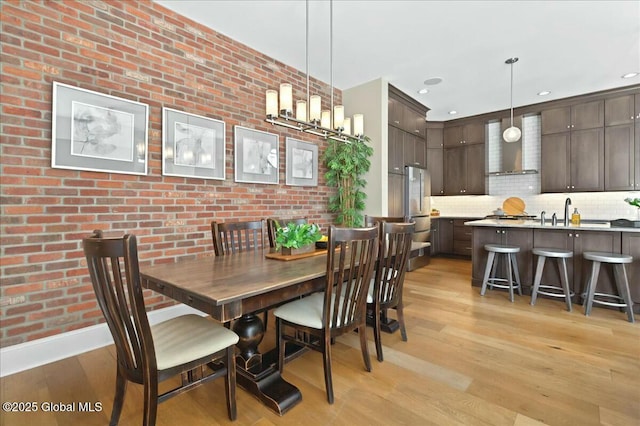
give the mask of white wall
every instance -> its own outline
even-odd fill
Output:
[[[371,169],[365,177],[367,185],[364,191],[367,195],[365,214],[376,216],[386,216],[388,211],[388,181],[387,177],[388,163],[388,145],[387,132],[388,110],[388,81],[381,79],[377,79],[367,83],[342,91],[342,98],[345,109],[345,116],[351,116],[355,113],[364,113],[364,132],[370,139],[374,152],[371,158]]]

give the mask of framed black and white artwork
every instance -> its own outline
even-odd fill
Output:
[[[52,167],[57,168],[141,175],[147,175],[148,121],[148,105],[141,103],[76,87],[54,81],[53,85],[52,130]]]
[[[278,184],[279,180],[279,146],[279,135],[238,126],[234,126],[234,157],[235,181],[249,183]]]
[[[310,143],[301,141],[288,137],[286,139],[286,184],[292,186],[317,186],[318,182],[318,146]]]
[[[225,180],[225,122],[164,107],[163,112],[163,135],[162,139],[163,175]]]

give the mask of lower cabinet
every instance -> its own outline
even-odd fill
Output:
[[[476,218],[432,218],[432,255],[438,254],[455,255],[470,257],[472,254],[472,228],[463,224],[466,222],[478,219]],[[437,241],[437,247],[434,248],[434,241]]]
[[[629,254],[634,258],[634,262],[626,266],[632,298],[636,304],[635,311],[640,310],[640,233],[562,229],[552,229],[503,227],[505,228],[475,226],[473,230],[472,259],[472,285],[481,286],[488,255],[484,248],[485,244],[495,243],[519,246],[521,250],[517,257],[521,280],[525,294],[530,294],[538,258],[532,252],[532,248],[555,248],[573,251],[573,257],[567,260],[570,289],[575,293],[573,300],[578,303],[582,303],[582,293],[586,291],[586,287],[593,263],[582,258],[585,251],[593,251]],[[597,292],[618,294],[615,285],[613,269],[610,265],[602,264],[600,269]],[[541,282],[547,284],[560,285],[560,272],[555,260],[547,259]]]
[[[632,263],[625,265],[627,271],[630,288],[631,297],[634,302],[634,311],[640,312],[640,233],[626,233],[622,233],[622,253],[624,254],[631,255],[634,259]]]
[[[520,280],[523,287],[523,293],[529,293],[533,282],[533,271],[531,257],[532,257],[531,250],[533,246],[533,230],[525,228],[505,228],[483,227],[473,227],[472,238],[472,284],[478,286],[482,284],[485,269],[488,256],[488,252],[484,248],[484,244],[506,244],[520,247],[520,251],[516,256],[519,272]],[[506,267],[506,262],[501,262],[498,267],[502,269]],[[500,273],[506,277],[506,268]]]
[[[573,258],[568,260],[569,287],[575,292],[574,300],[582,304],[582,294],[586,289],[586,282],[590,275],[592,263],[583,259],[583,253],[587,251],[594,251],[620,253],[621,241],[621,232],[597,231],[551,230],[534,229],[534,247],[559,248],[573,251]],[[600,270],[597,291],[602,292],[615,293],[615,285],[612,268],[607,265],[603,265]],[[546,264],[542,282],[556,284],[560,282],[555,260]],[[531,260],[537,263],[537,258]]]

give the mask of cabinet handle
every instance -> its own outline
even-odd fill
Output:
[[[500,234],[501,231],[500,230],[496,230],[496,233],[499,234]]]
[[[568,234],[569,237],[573,237],[573,234],[571,233]]]
[[[570,127],[570,125],[567,125],[568,130]]]
[[[573,189],[576,187],[573,185],[570,187]]]
[[[397,120],[394,121],[395,124],[399,124],[399,121]]]
[[[416,131],[414,132],[419,134],[420,132],[420,130],[414,130]]]
[[[578,238],[579,236],[580,235],[576,233],[575,236],[575,238]]]
[[[576,125],[571,125],[571,128],[574,128],[575,126]]]

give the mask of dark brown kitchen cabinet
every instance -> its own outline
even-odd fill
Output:
[[[636,162],[635,158],[636,144],[634,136],[636,126],[632,124],[620,125],[605,127],[604,144],[604,179],[605,191],[613,191],[634,190],[636,187],[636,174],[635,170]]]
[[[627,272],[630,289],[631,297],[634,302],[636,312],[640,312],[640,233],[622,232],[622,254],[633,256],[633,263],[625,265]]]
[[[442,123],[427,123],[426,135],[427,143],[427,148],[430,149],[443,148],[443,143],[444,141],[443,136],[443,132],[444,132]]]
[[[479,195],[485,193],[485,144],[478,144],[444,149],[444,187],[445,195]]]
[[[607,99],[605,99],[605,126],[613,126],[625,124],[631,124],[640,119],[640,94],[634,95],[633,94]]]
[[[543,110],[541,113],[541,119],[542,135],[571,131],[598,128],[604,125],[604,100],[595,100],[597,101],[586,102],[564,107],[560,107]]]
[[[585,291],[586,285],[592,266],[591,262],[583,259],[583,252],[588,251],[594,251],[620,253],[621,245],[621,233],[606,231],[588,231],[565,229],[533,229],[533,246],[536,247],[565,249],[573,251],[573,257],[568,262],[569,286],[575,294],[574,301],[582,302],[581,294]],[[615,293],[614,288],[613,273],[609,267],[601,267],[598,285],[598,292],[604,292]],[[545,267],[542,282],[549,283],[559,283],[557,268]]]
[[[403,216],[404,206],[404,176],[400,174],[390,173],[388,175],[388,216]]]
[[[426,120],[425,113],[417,111],[413,109],[407,105],[404,105],[403,118],[403,123],[402,127],[405,131],[414,135],[422,139],[426,138],[425,137],[426,125]]]
[[[636,190],[640,189],[640,94],[628,95],[605,99],[605,191]]]
[[[454,219],[442,219],[438,219],[438,231],[439,249],[440,253],[450,254],[453,253],[453,239]]]
[[[444,195],[444,185],[443,162],[443,148],[427,148],[427,169],[430,175],[431,183],[431,196],[440,195]]]
[[[604,132],[602,127],[595,129],[566,132],[542,136],[541,145],[541,186],[542,192],[571,192],[604,191]]]
[[[404,108],[399,100],[391,97],[388,97],[388,124],[393,126],[397,128],[402,128]]]
[[[403,131],[392,126],[388,126],[388,172],[401,174],[404,173],[404,150]]]
[[[444,148],[453,148],[461,145],[480,144],[485,144],[485,125],[484,121],[476,121],[461,125],[457,125],[444,128]]]
[[[453,253],[457,255],[468,256],[469,258],[472,254],[472,228],[464,225],[467,220],[465,219],[454,219],[453,226]]]
[[[403,136],[403,152],[404,164],[407,165],[419,167],[426,167],[426,144],[424,139],[405,132]]]
[[[530,291],[533,280],[533,265],[531,259],[531,252],[533,245],[534,238],[532,229],[522,228],[502,228],[474,226],[472,232],[472,285],[481,286],[488,256],[487,252],[484,248],[484,244],[503,244],[514,245],[520,247],[520,251],[516,256],[519,272],[520,280],[523,287],[523,292]],[[502,271],[502,276],[506,276],[505,271]],[[503,268],[503,263],[498,267]]]
[[[439,229],[440,219],[431,217],[431,221],[430,228],[431,233],[430,237],[431,247],[431,256],[437,256],[440,252],[440,234]]]

